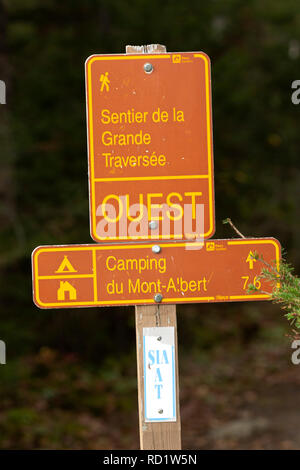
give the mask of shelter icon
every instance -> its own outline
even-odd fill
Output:
[[[60,286],[57,292],[57,299],[62,301],[66,300],[66,296],[68,293],[69,297],[69,300],[76,300],[77,296],[77,292],[75,288],[67,281],[60,281]]]

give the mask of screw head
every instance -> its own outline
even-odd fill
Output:
[[[154,299],[154,300],[156,303],[160,303],[161,302],[163,298],[162,294],[159,293],[155,294]]]
[[[159,335],[157,338],[158,341],[161,341],[162,339],[161,335],[160,337]]]
[[[158,412],[160,414],[164,413],[163,412],[163,409],[159,409]]]
[[[152,248],[152,252],[156,254],[160,253],[161,249],[162,248],[158,245],[153,245]]]
[[[151,230],[155,230],[158,226],[158,225],[156,221],[150,221],[149,223],[149,227]]]
[[[144,71],[148,74],[152,73],[153,69],[153,65],[150,63],[145,63],[144,66]]]

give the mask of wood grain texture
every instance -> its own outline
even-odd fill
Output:
[[[155,53],[165,53],[167,48],[163,45],[157,44],[151,44],[149,45],[135,46],[127,45],[126,48],[126,54],[141,54],[146,53],[150,54]]]
[[[136,328],[137,356],[138,397],[139,413],[140,444],[141,450],[181,450],[181,424],[180,417],[179,394],[178,354],[177,333],[176,305],[161,305],[159,306],[135,306]],[[144,422],[144,381],[143,358],[143,327],[155,327],[157,326],[166,327],[173,326],[175,339],[175,363],[176,385],[176,412],[177,422],[155,423]],[[159,316],[157,313],[159,307]]]

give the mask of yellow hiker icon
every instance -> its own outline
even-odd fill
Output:
[[[77,292],[76,290],[69,282],[65,281],[60,281],[60,286],[57,292],[57,299],[61,301],[66,300],[66,294],[70,295],[69,296],[69,300],[76,300],[77,296]]]
[[[110,81],[108,77],[108,72],[105,72],[105,74],[101,74],[100,78],[101,86],[100,91],[103,92],[105,87],[106,91],[109,91],[109,85]]]
[[[64,258],[58,269],[54,272],[59,273],[72,273],[77,272],[68,259],[67,255],[66,257],[65,255]]]

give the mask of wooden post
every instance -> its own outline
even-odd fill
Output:
[[[155,305],[153,306],[135,306],[136,326],[137,356],[138,403],[139,414],[140,446],[142,450],[181,450],[181,429],[179,399],[178,351],[177,336],[176,305]],[[144,389],[144,371],[143,348],[143,328],[147,327],[174,327],[175,347],[175,371],[176,393],[176,422],[145,422]],[[126,54],[145,54],[166,53],[166,48],[164,45],[156,44],[141,46],[126,46]]]
[[[142,450],[181,450],[181,423],[180,418],[179,395],[178,355],[177,332],[176,309],[175,305],[157,305],[152,306],[135,306],[136,326],[137,356],[138,403],[139,410],[140,446]],[[144,372],[143,349],[143,328],[148,327],[170,327],[174,327],[175,339],[175,369],[176,391],[176,422],[164,422],[160,423],[152,422],[145,422],[144,415]]]

